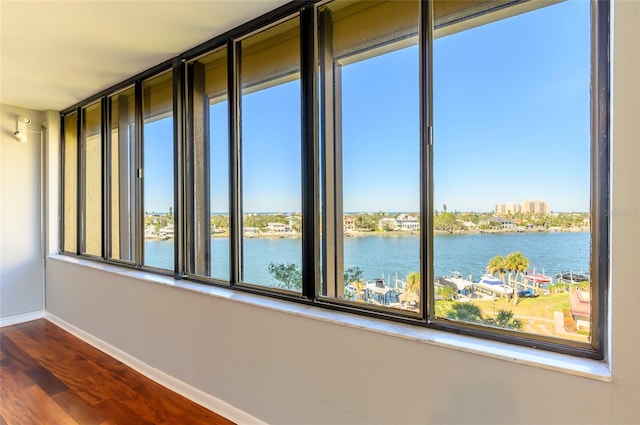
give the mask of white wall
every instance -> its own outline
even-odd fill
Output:
[[[40,161],[41,141],[40,130],[43,119],[43,113],[0,104],[0,236],[0,319],[36,312],[44,309],[41,248],[40,181]],[[31,118],[31,123],[28,127],[28,142],[21,143],[12,135],[16,128],[16,118],[20,115]]]
[[[611,354],[612,382],[603,382],[437,346],[248,305],[229,299],[212,297],[52,259],[47,266],[47,311],[162,371],[223,400],[267,422],[275,424],[374,424],[454,423],[619,424],[640,423],[640,340],[638,306],[640,291],[638,268],[640,247],[640,118],[640,42],[639,38],[640,2],[616,1],[614,66],[613,183],[611,301]]]

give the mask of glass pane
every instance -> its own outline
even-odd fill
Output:
[[[191,272],[228,281],[229,277],[229,165],[228,108],[227,85],[227,58],[226,49],[222,49],[197,60],[191,67],[191,77],[193,84],[193,156],[194,160],[193,205],[194,228],[192,232],[195,249]]]
[[[64,227],[63,251],[71,253],[77,253],[77,186],[78,182],[77,177],[78,157],[77,114],[74,113],[64,116],[64,179],[63,183]]]
[[[174,237],[175,233],[173,211],[174,213],[174,153],[173,128],[172,73],[169,72],[143,82],[143,111],[144,117],[143,138],[143,171],[144,191],[143,206],[145,213],[144,222],[145,226],[144,265],[165,269],[173,270],[175,262],[174,257],[175,248]]]
[[[111,118],[110,128],[111,132],[111,169],[109,175],[111,190],[111,258],[133,262],[135,249],[135,222],[134,218],[135,174],[134,128],[135,122],[134,97],[134,88],[130,88],[110,98]]]
[[[101,124],[102,110],[101,103],[97,103],[87,107],[84,111],[84,135],[85,175],[85,209],[84,207],[85,221],[85,253],[97,256],[102,256],[102,143]]]
[[[434,47],[434,162],[436,314],[440,317],[518,330],[522,332],[585,342],[589,340],[590,306],[589,266],[590,262],[590,19],[589,2],[561,2],[504,19],[485,17],[486,24],[477,27],[470,21],[449,35],[437,32]]]
[[[242,281],[250,283],[301,292],[301,241],[300,237],[301,207],[301,190],[300,63],[299,18],[294,18],[264,31],[242,41],[241,91],[242,113],[241,118],[242,212],[243,216],[242,231]]]
[[[211,255],[211,276],[223,280],[229,280],[229,172],[228,165],[229,161],[228,118],[228,103],[226,99],[220,100],[211,99],[209,110],[210,146],[210,211]]]
[[[350,301],[420,312],[420,180],[419,89],[418,2],[400,2],[368,1],[355,3],[335,2],[321,8],[319,19],[322,24],[320,36],[321,98],[321,152],[323,175],[323,287],[322,294]]]

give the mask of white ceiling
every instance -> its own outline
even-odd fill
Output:
[[[182,52],[283,4],[288,0],[139,1],[50,1],[0,0],[0,103],[36,110],[61,110]]]

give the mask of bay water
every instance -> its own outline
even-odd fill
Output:
[[[521,251],[530,261],[530,269],[554,277],[562,271],[585,272],[589,271],[590,237],[589,232],[550,232],[536,233],[523,233],[477,234],[450,234],[436,235],[434,239],[434,276],[448,276],[454,271],[460,272],[466,279],[470,276],[477,280],[484,272],[488,261],[496,255],[505,256],[512,252]],[[404,281],[409,273],[419,270],[419,237],[415,235],[401,235],[386,234],[349,237],[344,239],[344,260],[345,268],[356,266],[362,270],[365,280],[381,276],[392,285],[396,277]],[[267,285],[275,283],[266,269],[270,263],[292,263],[301,266],[301,238],[244,238],[243,243],[244,260],[243,265],[244,281]],[[173,269],[173,239],[163,241],[145,240],[145,263],[168,269]],[[228,266],[229,238],[211,238],[212,276],[226,281],[229,275]]]

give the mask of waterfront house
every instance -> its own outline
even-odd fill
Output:
[[[347,216],[343,216],[343,231],[346,232],[350,232],[355,230],[355,220],[351,217]]]
[[[159,229],[158,233],[160,237],[165,238],[173,238],[175,234],[175,228],[173,223],[170,223],[165,226]]]
[[[406,214],[401,214],[394,218],[387,217],[379,220],[378,225],[381,229],[399,231],[418,231],[420,227],[419,219],[414,216]]]
[[[578,330],[589,330],[591,323],[591,302],[590,293],[585,290],[578,289],[570,293],[569,301],[570,301],[571,314],[576,323]]]
[[[246,226],[248,227],[243,227],[243,234],[248,237],[250,237],[257,236],[259,233],[260,235],[260,230],[256,227],[250,226]]]
[[[267,231],[271,233],[283,233],[290,232],[290,227],[283,223],[275,222],[271,222],[267,224]]]
[[[384,230],[396,230],[396,220],[393,218],[386,217],[379,220],[378,225],[378,227]]]
[[[420,229],[420,224],[418,218],[414,216],[406,214],[399,214],[395,219],[395,224],[396,230],[411,231],[416,231]]]
[[[501,217],[492,217],[487,220],[482,221],[480,224],[484,224],[489,226],[490,228],[498,230],[511,231],[516,231],[516,223],[512,220],[507,218]]]

